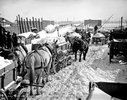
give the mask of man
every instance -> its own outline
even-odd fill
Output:
[[[90,32],[87,32],[86,35],[86,39],[88,43],[89,44],[91,36]]]
[[[5,32],[6,32],[5,28],[1,26],[1,23],[0,25],[0,47],[5,48],[6,48],[6,37]]]
[[[95,25],[94,30],[94,35],[97,33],[98,27],[99,26]]]
[[[16,33],[13,33],[12,37],[13,41],[13,47],[16,47],[18,44],[18,37]]]
[[[10,32],[8,30],[7,35],[7,47],[8,49],[12,49],[13,48],[12,45],[12,37]]]

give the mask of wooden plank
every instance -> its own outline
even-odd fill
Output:
[[[33,27],[35,27],[34,18],[33,16],[32,19]]]
[[[17,26],[18,30],[18,35],[20,33],[20,29],[18,17],[17,15],[16,17]]]
[[[39,17],[38,20],[38,24],[39,30],[37,31],[41,31],[41,25]]]
[[[34,24],[37,29],[37,22],[36,24],[37,21],[35,17],[34,22]]]
[[[30,26],[30,30],[31,32],[31,28],[34,26],[32,26],[32,22],[31,19],[29,19]]]
[[[20,33],[22,33],[22,27],[20,15],[18,15],[18,19],[19,23]]]
[[[41,30],[43,30],[44,29],[43,24],[43,18],[41,18]]]
[[[4,74],[2,75],[4,75],[5,72],[4,85],[3,83],[4,87],[9,84],[9,83],[13,81],[13,74],[14,76],[13,70],[16,66],[17,68],[17,62],[15,61],[10,64],[6,66],[2,69],[0,71],[0,75]],[[1,84],[1,77],[0,79],[0,84]],[[1,89],[1,85],[0,85],[0,89]],[[18,73],[14,73],[16,74]],[[8,73],[5,73],[6,72]],[[16,75],[16,76],[17,76],[18,75]],[[16,78],[16,77],[15,76],[15,78]]]
[[[24,27],[24,33],[27,32],[27,28],[26,21],[27,20],[23,19]]]
[[[28,33],[30,30],[30,26],[27,16],[26,19],[27,29]]]
[[[20,33],[24,33],[24,27],[23,18],[21,18],[21,20],[22,32]]]
[[[38,22],[36,17],[35,19],[35,25],[37,29],[37,32],[39,30],[38,26]]]

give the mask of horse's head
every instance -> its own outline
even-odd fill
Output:
[[[57,54],[57,50],[59,46],[58,46],[57,42],[59,41],[57,40],[53,40],[53,43],[51,44],[50,45],[52,49],[52,53],[55,54]]]
[[[27,54],[27,53],[24,48],[23,45],[20,44],[20,45],[15,48],[14,51],[16,58],[21,59],[19,60],[23,61],[25,57]]]
[[[59,40],[54,40],[53,44],[53,48],[55,55],[57,52],[58,47],[59,47],[57,43],[58,41]]]
[[[20,45],[14,48],[14,52],[15,60],[16,60],[18,65],[17,70],[18,74],[21,75],[24,73],[22,72],[26,70],[24,70],[25,65],[24,67],[25,62],[25,58],[27,54],[27,53],[22,46],[23,45]]]
[[[27,54],[23,47],[20,45],[16,47],[15,47],[13,51],[14,57],[17,62],[17,63],[19,67],[17,68],[21,68],[23,66],[24,60]]]
[[[0,55],[2,58],[3,56],[5,60],[6,59],[13,60],[15,58],[14,51],[13,53],[10,49],[6,49],[2,48],[0,51]]]
[[[17,43],[20,44],[25,44],[26,38],[22,36],[18,36],[17,39],[18,37]]]

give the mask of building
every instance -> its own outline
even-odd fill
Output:
[[[97,26],[101,26],[102,24],[102,20],[94,20],[88,19],[90,20],[84,20],[84,24],[85,26],[89,26],[93,27],[97,25]]]
[[[0,23],[2,27],[4,27],[6,31],[10,31],[12,35],[13,32],[17,33],[18,32],[17,25],[15,23],[11,22],[8,20],[2,17],[0,17]]]

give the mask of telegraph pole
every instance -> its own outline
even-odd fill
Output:
[[[121,17],[121,30],[123,30],[123,17]]]

